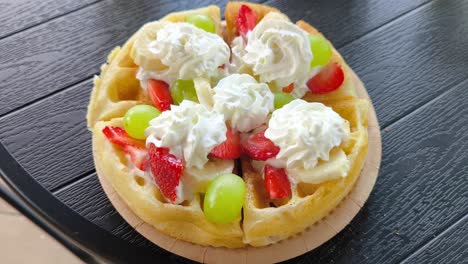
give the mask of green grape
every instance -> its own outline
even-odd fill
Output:
[[[199,28],[204,30],[210,33],[216,33],[216,27],[214,22],[209,16],[197,14],[193,14],[195,15],[190,15],[186,18],[186,22],[187,22],[194,25]]]
[[[190,100],[198,103],[199,102],[194,85],[194,84],[193,80],[183,80],[179,79],[179,80],[174,81],[171,87],[170,88],[171,96],[175,104],[179,104],[184,100]]]
[[[212,222],[218,224],[227,224],[232,222],[240,217],[241,212],[244,202],[246,190],[245,184],[242,178],[234,174],[224,174],[215,178],[210,184],[205,195],[203,207],[204,207],[204,213],[207,219]]]
[[[320,66],[326,65],[330,59],[332,54],[332,49],[329,43],[323,38],[319,36],[313,35],[309,35],[309,40],[311,48],[311,51],[313,55],[313,59],[311,62],[311,67]]]
[[[161,112],[156,108],[152,106],[148,105],[136,105],[129,109],[126,113],[123,120],[123,125],[126,132],[132,137],[138,139],[145,139],[146,137],[144,132],[149,125],[150,120],[159,116]]]
[[[280,92],[274,94],[274,105],[275,109],[279,109],[282,108],[282,107],[295,99],[295,97],[288,93]]]

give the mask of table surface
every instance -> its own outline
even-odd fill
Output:
[[[340,0],[292,1],[270,0],[261,2],[278,8],[295,20],[303,19],[314,25],[329,38],[364,82],[376,108],[382,130],[383,156],[379,177],[369,200],[352,222],[334,238],[317,249],[291,260],[291,263],[428,263],[460,263],[468,260],[468,73],[468,0],[362,0],[358,1]],[[83,0],[0,0],[0,141],[25,170],[14,177],[11,166],[4,161],[0,164],[10,182],[32,199],[34,194],[46,190],[62,202],[42,207],[44,213],[52,215],[59,209],[63,215],[82,219],[124,245],[172,262],[188,262],[153,245],[129,227],[114,209],[100,187],[94,168],[91,150],[91,135],[86,128],[85,118],[93,77],[113,47],[121,44],[145,22],[155,20],[170,12],[204,6],[213,3],[224,7],[227,1]],[[30,177],[41,185],[24,184],[29,180],[20,177]],[[33,192],[27,191],[33,186],[38,189]]]

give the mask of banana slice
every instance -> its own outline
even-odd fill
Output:
[[[216,159],[208,161],[202,169],[199,169],[195,167],[186,168],[183,174],[182,179],[185,190],[189,190],[194,192],[205,193],[208,186],[211,181],[218,176],[224,174],[228,173],[232,173],[234,168],[234,160],[226,160]]]
[[[149,50],[149,44],[156,39],[157,32],[168,22],[163,22],[155,21],[147,24],[143,26],[137,34],[136,38],[131,50],[130,55],[136,64],[148,71],[161,71],[167,69],[168,67],[162,63],[160,59],[156,57],[154,53]]]
[[[213,98],[214,93],[209,82],[206,78],[199,77],[194,79],[194,86],[200,103],[205,106],[209,109],[212,109],[214,103]]]

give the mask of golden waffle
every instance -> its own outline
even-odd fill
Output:
[[[345,81],[339,89],[331,93],[323,95],[306,94],[304,100],[321,102],[331,107],[350,123],[351,136],[332,152],[342,150],[350,161],[351,167],[347,177],[318,184],[299,184],[294,188],[292,197],[287,200],[273,201],[268,198],[261,174],[253,169],[250,160],[242,159],[242,173],[247,186],[246,200],[244,205],[243,218],[228,225],[217,225],[207,221],[202,211],[203,195],[195,195],[194,199],[178,205],[167,203],[155,185],[144,178],[137,176],[129,165],[124,153],[106,139],[101,130],[106,126],[122,126],[122,118],[128,109],[137,104],[150,104],[150,100],[141,87],[136,77],[138,66],[134,63],[131,54],[133,44],[139,31],[126,42],[122,48],[117,47],[109,54],[107,64],[102,66],[100,78],[96,76],[87,115],[88,126],[93,132],[93,154],[98,174],[105,177],[122,199],[136,215],[159,231],[178,239],[202,245],[233,248],[248,246],[263,246],[280,241],[301,232],[330,213],[350,191],[359,175],[366,158],[367,148],[367,121],[368,101],[357,98],[355,87],[355,76],[335,49],[331,59],[342,66],[345,76]],[[224,34],[228,44],[237,34],[235,18],[241,4],[248,4],[258,15],[258,21],[269,12],[280,12],[275,9],[264,5],[236,2],[229,2],[226,8],[226,26]],[[175,22],[184,21],[186,16],[193,13],[208,14],[217,24],[218,34],[222,35],[219,7],[211,6],[206,8],[170,14],[161,20]],[[297,25],[311,34],[320,34],[316,29],[303,21],[298,21]]]

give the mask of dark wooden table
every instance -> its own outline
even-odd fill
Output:
[[[366,85],[378,114],[383,136],[383,160],[377,184],[365,206],[348,227],[320,248],[294,259],[290,263],[468,263],[468,0],[331,0],[289,1],[261,1],[279,8],[294,20],[303,19],[318,27],[335,45]],[[188,262],[153,245],[133,230],[116,212],[102,191],[96,176],[92,159],[90,134],[86,128],[85,118],[93,77],[113,47],[121,44],[145,22],[155,20],[172,11],[188,9],[213,3],[224,7],[227,1],[83,0],[0,0],[0,141],[18,162],[19,167],[0,146],[1,169],[7,181],[22,200],[6,197],[70,248],[88,261],[93,254],[116,261],[131,262]]]

